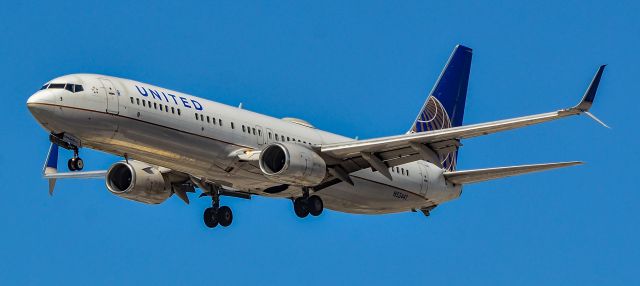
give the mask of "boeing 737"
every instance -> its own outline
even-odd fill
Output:
[[[207,227],[229,226],[234,218],[231,209],[220,204],[220,198],[227,196],[249,199],[254,195],[290,199],[296,215],[301,218],[320,215],[324,208],[347,213],[378,214],[419,211],[427,215],[437,206],[460,197],[464,185],[533,172],[577,165],[582,162],[564,162],[469,170],[457,170],[458,152],[462,140],[550,121],[570,116],[584,114],[605,125],[589,112],[605,66],[600,66],[577,106],[551,112],[478,124],[462,125],[472,56],[471,48],[459,45],[454,49],[439,77],[406,134],[363,140],[357,140],[320,130],[304,120],[293,118],[280,119],[137,81],[96,74],[72,74],[50,80],[27,100],[28,109],[37,121],[49,134],[51,144],[43,169],[43,176],[49,181],[49,193],[53,194],[56,180],[75,178],[101,178],[105,180],[107,190],[120,197],[147,204],[160,204],[174,194],[188,204],[190,193],[200,190],[200,197],[211,197],[212,204],[204,212],[204,222]],[[83,147],[123,157],[107,170],[83,171],[84,163],[79,154]],[[67,163],[69,172],[58,172],[59,147],[74,151]]]

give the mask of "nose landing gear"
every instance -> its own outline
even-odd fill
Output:
[[[79,171],[83,169],[84,167],[84,163],[82,159],[78,156],[78,149],[77,146],[74,150],[74,154],[73,158],[69,159],[67,165],[69,170],[72,171]]]
[[[67,166],[70,171],[79,171],[84,168],[84,164],[83,160],[79,156],[79,151],[80,141],[76,138],[63,132],[58,134],[52,132],[49,137],[49,141],[65,149],[70,150],[74,152],[73,158],[69,159]]]

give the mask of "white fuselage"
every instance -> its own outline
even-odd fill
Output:
[[[64,89],[46,89],[36,92],[28,101],[29,109],[41,125],[47,130],[54,133],[64,133],[75,138],[81,146],[135,159],[217,182],[232,188],[257,195],[293,198],[301,195],[301,188],[291,187],[284,192],[269,194],[262,191],[278,184],[265,177],[254,160],[238,160],[238,155],[251,156],[251,151],[261,150],[266,145],[275,142],[293,142],[313,148],[322,144],[351,141],[355,140],[317,129],[301,120],[289,119],[279,119],[170,90],[130,80],[94,74],[75,74],[54,79],[49,83],[70,83],[84,86],[82,92],[71,92]],[[369,169],[350,173],[354,186],[341,182],[318,192],[328,208],[349,213],[390,213],[425,208],[456,198],[460,195],[461,187],[449,185],[445,182],[442,169],[425,161],[419,161],[392,168],[393,181]]]

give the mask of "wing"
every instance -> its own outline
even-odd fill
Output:
[[[605,66],[603,64],[597,71],[579,104],[573,107],[552,112],[490,122],[417,133],[355,141],[322,145],[320,149],[321,154],[326,157],[332,174],[346,182],[345,175],[352,172],[370,167],[391,179],[388,168],[418,160],[425,160],[441,166],[441,157],[458,149],[460,140],[528,126],[584,113],[593,118],[593,115],[588,112],[595,98],[596,92]]]

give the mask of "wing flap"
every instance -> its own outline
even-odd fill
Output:
[[[472,170],[448,172],[443,173],[448,182],[456,184],[468,184],[480,182],[502,178],[524,174],[543,171],[553,169],[566,167],[583,164],[583,162],[574,161],[570,162],[566,162],[528,165],[514,166]]]

